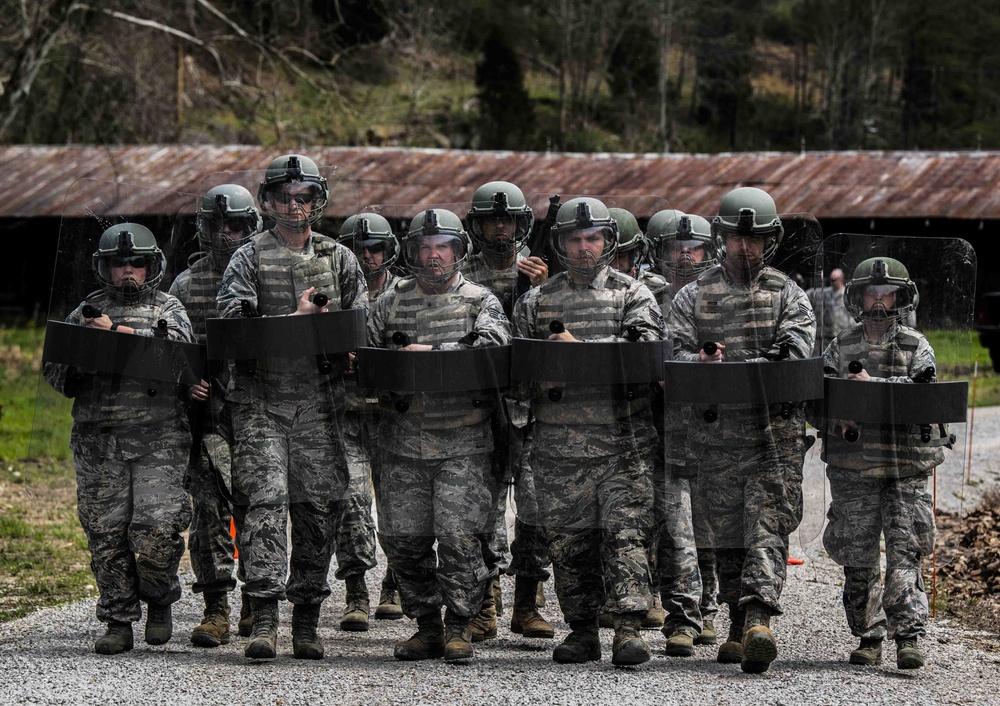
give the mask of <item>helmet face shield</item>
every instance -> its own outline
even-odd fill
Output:
[[[400,248],[389,223],[383,216],[373,213],[364,213],[351,216],[343,222],[338,240],[341,244],[351,249],[358,260],[367,279],[373,280],[390,268],[398,259]]]
[[[867,259],[857,265],[844,291],[844,305],[856,321],[900,320],[906,318],[919,304],[919,295],[916,285],[910,278],[907,268],[898,260],[884,256]]]
[[[692,281],[702,272],[717,263],[715,246],[709,222],[700,216],[684,214],[674,210],[670,216],[657,219],[658,225],[647,234],[654,243],[654,259],[659,270],[673,279],[685,283]]]
[[[615,228],[608,226],[594,226],[587,228],[561,231],[557,234],[553,244],[557,257],[566,269],[577,274],[593,277],[603,267],[609,264],[617,251],[617,234]]]
[[[247,239],[261,228],[262,222],[252,196],[248,190],[236,184],[224,184],[212,188],[200,199],[197,211],[197,231],[201,249],[212,254],[218,266],[223,269],[231,256]]]
[[[407,237],[404,252],[408,266],[418,279],[426,284],[437,286],[450,280],[460,269],[468,254],[466,239],[458,234],[440,233],[411,235]]]
[[[151,231],[144,226],[134,223],[122,223],[106,229],[99,239],[98,246],[92,257],[92,267],[102,289],[113,299],[126,303],[135,303],[157,289],[164,275],[165,259]]]
[[[522,191],[515,185],[508,182],[498,181],[486,183],[476,190],[466,220],[471,238],[476,247],[492,260],[506,260],[513,256],[526,242],[534,222],[532,210],[528,206]]]

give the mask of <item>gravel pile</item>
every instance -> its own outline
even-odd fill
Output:
[[[730,704],[996,704],[1000,698],[1000,654],[979,649],[983,634],[965,630],[948,620],[932,620],[927,641],[928,666],[914,672],[897,671],[891,645],[882,667],[851,667],[846,658],[856,642],[847,629],[840,602],[841,571],[821,550],[822,509],[809,510],[801,534],[793,539],[792,555],[805,561],[790,567],[783,602],[787,612],[773,623],[779,638],[779,658],[764,675],[744,675],[738,665],[717,665],[714,647],[699,647],[690,659],[663,656],[664,637],[656,630],[644,633],[655,652],[652,662],[637,668],[617,669],[610,664],[612,630],[602,630],[603,660],[589,665],[559,666],[550,660],[554,641],[524,639],[508,632],[509,612],[501,619],[500,637],[477,646],[477,658],[467,665],[448,665],[443,662],[401,663],[392,658],[392,644],[416,630],[411,621],[374,621],[368,634],[338,631],[344,584],[334,581],[334,594],[325,605],[320,628],[328,656],[321,662],[296,661],[291,655],[290,606],[283,605],[277,660],[253,664],[243,658],[243,637],[217,649],[197,649],[188,642],[189,632],[200,619],[202,600],[187,592],[174,609],[175,636],[166,646],[150,647],[141,642],[142,624],[137,624],[137,645],[132,652],[110,658],[94,654],[92,644],[102,631],[94,616],[93,599],[45,611],[0,626],[0,704],[260,704],[444,702],[467,704],[545,703]],[[972,476],[979,483],[945,499],[939,489],[939,502],[971,512],[985,487],[996,486],[1000,472],[1000,408],[977,411]],[[822,502],[822,474],[813,449],[806,473],[814,489],[810,503]],[[550,581],[545,587],[548,603],[543,612],[557,626],[557,640],[566,634]],[[503,577],[505,605],[513,603],[513,579]],[[376,594],[382,567],[369,575],[369,589]],[[718,626],[723,636],[729,625],[723,614]]]

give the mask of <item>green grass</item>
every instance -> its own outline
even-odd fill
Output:
[[[942,380],[968,380],[970,384],[969,399],[972,407],[974,396],[974,406],[979,407],[1000,405],[1000,376],[993,370],[988,350],[979,345],[978,336],[973,332],[946,330],[933,330],[924,332],[934,349],[938,367],[938,377]],[[976,377],[973,383],[973,376],[975,371]]]

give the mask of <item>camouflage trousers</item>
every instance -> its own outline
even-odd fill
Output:
[[[894,638],[923,637],[928,614],[928,602],[921,571],[922,558],[932,551],[936,533],[931,496],[927,491],[927,476],[916,476],[899,479],[867,478],[858,472],[829,466],[827,470],[832,499],[828,514],[829,522],[824,533],[824,547],[833,559],[844,567],[845,577],[843,601],[849,626],[854,636],[877,638],[887,636]],[[880,539],[884,534],[886,566],[884,590],[880,578]]]
[[[192,516],[188,539],[188,545],[195,581],[191,589],[195,593],[215,593],[232,591],[236,585],[234,575],[234,541],[230,533],[231,506],[220,489],[216,470],[212,466],[203,445],[199,444],[187,474],[186,485],[191,498]]]
[[[651,579],[647,554],[653,518],[653,491],[650,480],[651,452],[628,451],[616,456],[584,457],[566,457],[550,446],[535,443],[531,460],[540,512],[548,539],[557,595],[565,620],[590,620],[601,612],[624,613],[648,610],[652,606]]]
[[[183,487],[189,452],[190,434],[183,428],[100,427],[96,425],[75,424],[71,439],[76,475],[79,518],[87,538],[92,568],[99,591],[96,613],[100,621],[133,622],[141,618],[140,601],[167,606],[179,600],[182,590],[176,573],[184,550],[183,531],[188,527],[191,517],[190,501]]]
[[[700,609],[702,586],[693,527],[689,481],[678,476],[677,467],[667,465],[658,459],[653,463],[654,505],[655,526],[653,547],[655,551],[654,587],[658,588],[666,615],[664,632],[686,629],[701,633],[702,617]]]
[[[257,598],[287,599],[295,604],[319,604],[330,594],[328,575],[332,558],[336,524],[336,501],[344,496],[348,475],[342,432],[343,415],[338,413],[331,398],[313,388],[299,391],[301,402],[273,395],[270,401],[263,393],[232,405],[235,442],[233,456],[233,503],[242,506],[242,528],[237,528],[240,537],[241,565],[246,579],[243,594]],[[291,521],[291,552],[287,551],[289,516]]]
[[[480,538],[494,520],[495,484],[488,453],[443,459],[418,459],[381,452],[376,493],[379,510],[379,531],[381,543],[398,584],[405,613],[412,618],[440,611],[442,604],[458,616],[471,617],[479,612],[489,572],[484,562]]]
[[[756,602],[764,605],[774,614],[781,614],[780,597],[787,572],[788,538],[801,521],[803,508],[802,487],[803,439],[797,438],[777,444],[704,449],[698,461],[698,473],[692,489],[693,513],[697,546],[715,550],[719,587],[719,601],[733,606]]]
[[[514,499],[516,508],[515,535],[511,545],[511,560],[507,570],[510,574],[544,582],[548,580],[550,574],[546,569],[550,564],[548,541],[542,525],[536,495],[535,482],[528,451],[531,447],[531,427],[521,430],[520,441],[520,448],[512,449],[512,457],[517,465],[514,486]]]
[[[349,480],[346,492],[335,504],[336,522],[335,551],[337,566],[335,577],[340,581],[352,576],[362,575],[376,566],[375,525],[372,514],[371,466],[369,453],[364,438],[363,419],[359,413],[348,412],[346,416],[344,440],[349,476]]]

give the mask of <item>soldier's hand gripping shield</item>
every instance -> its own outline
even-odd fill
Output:
[[[968,376],[973,367],[972,353],[976,260],[970,244],[953,238],[873,236],[838,233],[824,241],[824,259],[829,268],[842,269],[846,282],[842,302],[852,322],[824,349],[825,399],[816,419],[829,486],[829,507],[823,541],[828,554],[844,566],[878,567],[880,533],[885,534],[887,560],[893,567],[900,557],[899,536],[905,534],[916,555],[929,557],[935,544],[934,514],[957,530],[969,511],[969,478],[965,467]],[[938,565],[953,559],[955,546],[938,547]],[[949,532],[945,536],[958,540],[961,532]]]
[[[206,321],[208,355],[212,365],[227,371],[224,415],[233,429],[232,488],[234,503],[241,508],[308,502],[324,505],[343,498],[349,480],[344,441],[345,374],[351,368],[353,353],[364,343],[367,297],[364,273],[351,249],[337,242],[340,222],[358,211],[357,181],[336,166],[319,165],[304,155],[283,155],[263,170],[212,173],[204,181],[206,195],[221,185],[236,185],[256,195],[262,226],[233,253],[219,283],[216,313]]]
[[[810,496],[822,497],[822,478],[803,479],[803,466],[815,439],[805,427],[805,404],[822,397],[822,363],[812,355],[816,324],[814,312],[797,280],[814,281],[821,271],[821,227],[810,214],[778,214],[770,197],[759,189],[738,189],[727,196],[711,221],[718,261],[675,296],[667,324],[673,338],[675,360],[664,365],[666,403],[685,407],[686,441],[666,448],[670,462],[681,461],[682,474],[690,479],[696,538],[700,549],[731,550],[730,559],[747,550],[764,550],[756,556],[767,558],[760,575],[779,578],[787,558],[789,539],[807,513],[824,511]]]
[[[180,302],[164,290],[184,260],[168,246],[187,225],[195,196],[142,185],[83,179],[74,182],[65,195],[43,355],[42,373],[47,384],[39,384],[31,443],[42,448],[52,442],[51,408],[66,408],[53,399],[59,394],[72,400],[73,425],[69,442],[73,453],[81,499],[79,516],[91,539],[94,566],[104,594],[106,586],[101,577],[119,570],[120,553],[112,558],[106,536],[121,530],[121,518],[135,529],[133,551],[164,569],[184,550],[180,532],[187,527],[191,509],[183,487],[190,441],[185,409],[188,390],[203,374],[203,349],[196,345],[188,316]]]
[[[657,426],[651,407],[669,345],[663,340],[664,328],[660,309],[649,287],[611,267],[618,244],[618,224],[609,208],[626,208],[641,222],[667,204],[656,197],[567,197],[561,202],[549,236],[555,256],[569,267],[519,298],[514,311],[515,336],[511,377],[513,393],[531,404],[531,426],[525,446],[526,467],[530,468],[538,509],[537,524],[566,535],[596,529],[609,532],[616,547],[615,565],[622,568],[643,563],[630,538],[645,538],[652,524],[653,493],[650,478],[657,442]]]

